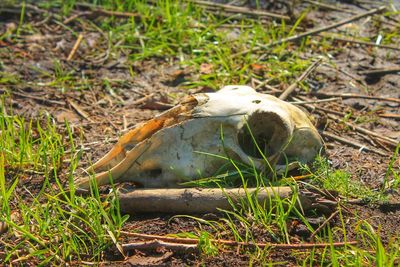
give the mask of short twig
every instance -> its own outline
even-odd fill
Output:
[[[309,178],[313,176],[313,174],[307,174],[305,175],[293,176],[282,179],[282,180],[291,181],[295,180],[296,181],[304,180]]]
[[[127,104],[131,105],[139,105],[144,103],[150,99],[156,94],[154,93],[150,93],[152,94],[149,94],[134,101],[130,103]]]
[[[288,87],[279,97],[279,99],[284,100],[286,100],[289,95],[295,90],[300,82],[307,78],[312,71],[317,67],[318,67],[322,60],[323,59],[318,59],[318,60],[308,67],[305,72],[303,72],[301,76],[297,78],[295,82]]]
[[[327,138],[340,142],[347,145],[359,148],[361,150],[370,151],[382,156],[387,156],[387,153],[383,151],[379,150],[375,148],[364,145],[356,141],[351,139],[347,139],[336,135],[332,133],[325,131],[324,131],[320,134]]]
[[[72,59],[73,57],[77,51],[83,38],[83,34],[79,34],[79,35],[69,55],[67,59],[67,61],[73,60]]]
[[[312,5],[320,7],[321,9],[325,9],[330,10],[337,11],[345,13],[356,14],[352,11],[348,10],[344,8],[341,8],[331,5],[321,2],[319,2],[311,0],[305,0],[305,2],[312,4]]]
[[[93,14],[93,11],[86,11],[84,12],[80,12],[73,15],[67,18],[63,21],[63,24],[67,24],[80,17],[87,16]]]
[[[314,231],[310,237],[310,240],[313,240],[316,234],[320,232],[339,212],[339,210],[337,210],[329,216],[318,228]]]
[[[190,2],[207,7],[216,8],[222,9],[227,12],[232,12],[246,14],[246,15],[259,16],[269,17],[277,19],[290,20],[290,17],[284,15],[268,12],[250,8],[231,5],[225,4],[216,3],[211,1],[210,2],[206,1],[196,0],[191,0]]]
[[[388,74],[393,74],[400,73],[400,67],[392,67],[388,68],[384,68],[380,69],[368,70],[357,72],[361,75],[372,76],[380,76]]]
[[[138,17],[141,16],[137,13],[125,12],[121,12],[108,10],[100,9],[95,9],[97,10],[81,12],[73,15],[67,18],[62,23],[67,24],[80,17],[88,17],[95,16],[93,17],[106,16],[112,16],[122,18]]]
[[[349,93],[331,93],[313,92],[309,92],[311,93],[306,93],[308,94],[316,96],[329,97],[340,97],[345,99],[350,98],[356,98],[367,99],[384,101],[391,102],[400,103],[400,99],[398,98],[383,97],[375,96],[364,95]]]
[[[346,121],[344,121],[332,114],[327,114],[328,118],[332,119],[333,120],[338,123],[343,123],[349,127],[353,130],[357,131],[361,133],[366,134],[369,136],[373,136],[382,140],[391,145],[395,147],[400,143],[395,140],[388,137],[381,135],[383,134],[376,133],[372,131]]]
[[[93,122],[93,121],[90,117],[90,115],[85,112],[78,104],[73,101],[74,100],[69,99],[68,102],[79,115],[91,122]]]
[[[387,118],[398,119],[396,120],[400,119],[400,114],[386,113],[378,113],[378,117],[379,116],[383,118]]]
[[[7,93],[21,97],[28,98],[32,99],[40,103],[45,103],[49,104],[60,105],[64,106],[66,103],[62,101],[53,100],[47,99],[29,94],[22,93],[14,91],[11,91],[0,89],[0,92],[3,93]]]
[[[344,42],[358,44],[366,46],[370,46],[385,49],[387,49],[400,51],[400,47],[396,46],[385,45],[368,42],[352,39],[335,36],[329,35],[331,34],[320,33],[319,35],[323,36],[324,37],[330,38],[337,41],[342,42]]]
[[[313,104],[319,103],[330,102],[342,100],[343,99],[339,97],[335,97],[333,98],[322,99],[312,100],[303,101],[289,102],[290,103],[296,105]]]

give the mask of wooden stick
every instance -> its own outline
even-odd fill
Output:
[[[93,122],[93,121],[90,117],[90,115],[86,112],[76,103],[73,100],[69,99],[68,98],[68,102],[79,115],[91,122]]]
[[[67,59],[67,61],[73,60],[72,59],[78,49],[83,38],[83,34],[79,34],[79,35],[69,55]]]
[[[205,1],[199,0],[190,0],[189,2],[208,7],[224,9],[222,10],[229,12],[234,12],[255,16],[262,16],[275,18],[277,19],[290,20],[290,17],[284,15],[268,12],[250,8],[231,5]]]
[[[400,47],[393,46],[387,45],[377,44],[372,42],[368,42],[352,39],[335,36],[330,35],[330,34],[321,33],[318,35],[325,37],[330,38],[337,41],[342,42],[353,43],[362,45],[375,47],[385,49],[389,49],[393,50],[400,51]]]
[[[230,240],[218,239],[211,239],[210,241],[212,242],[229,246],[244,246],[264,248],[266,247],[270,248],[281,249],[301,249],[320,248],[324,248],[332,245],[338,247],[349,245],[353,245],[357,244],[357,241],[344,242],[322,243],[311,243],[289,244],[265,243],[242,242]],[[121,233],[126,235],[140,238],[150,240],[161,242],[169,244],[193,245],[197,245],[199,243],[199,239],[189,238],[167,237],[169,236],[152,235],[136,233],[125,232],[121,231]],[[123,244],[122,248],[129,247],[130,244]],[[142,243],[132,243],[135,244],[144,244]]]
[[[313,5],[317,6],[323,9],[334,10],[332,11],[337,11],[345,13],[356,14],[352,11],[348,10],[344,8],[339,8],[335,6],[324,3],[311,0],[305,0],[305,2],[306,2]]]
[[[318,228],[314,231],[310,237],[310,240],[313,240],[316,234],[320,232],[325,226],[326,225],[339,213],[339,210],[337,210],[329,216]]]
[[[312,111],[317,110],[318,113],[322,113],[321,111],[328,114],[327,115],[328,117],[338,123],[343,123],[345,124],[354,130],[360,133],[368,135],[369,137],[373,136],[377,139],[373,140],[379,143],[378,140],[382,141],[392,146],[392,147],[396,147],[399,143],[399,142],[391,138],[383,136],[382,135],[369,130],[359,126],[353,124],[349,122],[343,121],[338,117],[332,114],[340,115],[338,116],[344,116],[345,114],[338,113],[334,111],[327,109],[322,108],[313,106],[308,103],[307,103],[305,104],[304,104],[308,109]],[[300,97],[298,98],[293,98],[295,99],[304,100],[308,100],[308,99],[304,97]]]
[[[385,152],[372,147],[366,146],[354,140],[347,139],[336,135],[332,133],[326,131],[322,131],[324,132],[321,132],[321,135],[327,138],[343,143],[347,145],[359,148],[362,150],[373,152],[379,155],[383,156],[387,156],[387,153]]]
[[[351,98],[356,98],[367,99],[384,101],[391,102],[400,103],[400,99],[398,98],[393,98],[374,96],[364,95],[349,93],[331,93],[313,92],[309,92],[311,93],[306,93],[315,96],[332,97]]]
[[[383,134],[376,133],[374,132],[359,126],[358,126],[346,121],[344,121],[332,114],[327,114],[328,118],[329,118],[339,123],[343,123],[348,126],[352,129],[364,134],[371,136],[371,135],[385,141],[389,144],[395,147],[400,143],[395,140],[390,138],[382,135]]]
[[[314,69],[318,67],[322,60],[323,59],[318,59],[318,60],[308,67],[305,72],[303,72],[301,76],[297,78],[295,82],[288,87],[279,97],[279,99],[284,100],[286,100],[289,95],[295,90],[300,82],[307,78]]]
[[[79,17],[83,17],[96,16],[96,17],[101,16],[112,16],[120,18],[128,18],[133,17],[135,18],[140,16],[140,14],[138,13],[124,12],[114,11],[96,8],[95,10],[82,12],[73,15],[67,18],[62,23],[67,24],[71,22]]]
[[[326,102],[330,102],[342,100],[342,98],[338,97],[333,97],[335,98],[320,99],[314,100],[300,101],[292,102],[288,102],[294,105],[298,105],[311,104],[322,103]]]
[[[142,104],[153,97],[155,94],[156,93],[151,93],[134,101],[130,103],[127,104],[131,105],[137,105]]]
[[[388,74],[393,74],[400,73],[400,67],[392,67],[388,68],[384,68],[380,69],[368,70],[357,72],[361,75],[372,76],[380,76]]]
[[[306,32],[296,35],[285,38],[275,42],[270,43],[268,46],[272,46],[281,44],[283,43],[296,41],[308,36],[314,35],[319,33],[333,29],[360,19],[369,16],[379,13],[385,10],[386,8],[385,6],[381,6],[381,7],[373,9],[367,12],[357,15],[351,17],[347,19],[345,19],[333,24],[310,30]]]
[[[367,12],[357,15],[351,17],[347,19],[342,20],[336,23],[326,26],[321,27],[307,31],[303,33],[292,36],[264,45],[260,45],[260,46],[245,50],[235,54],[231,57],[234,57],[249,53],[249,52],[256,51],[267,48],[284,43],[296,41],[304,38],[310,36],[318,34],[322,32],[337,28],[344,25],[359,19],[376,14],[383,11],[387,8],[385,6],[381,6],[381,7],[373,9]]]
[[[253,197],[257,197],[258,202],[268,208],[275,199],[286,199],[291,197],[294,191],[289,187],[267,187],[262,189],[248,188],[246,192],[243,188],[228,188],[224,189],[216,188],[198,189],[200,188],[160,189],[140,189],[134,190],[128,193],[120,193],[119,196],[121,211],[125,213],[133,214],[142,213],[167,213],[184,214],[203,213],[218,212],[219,209],[226,210],[232,209],[231,202],[235,203],[239,203],[247,197],[246,193]],[[298,194],[297,199],[297,203],[303,210],[308,210],[318,203],[304,194]]]
[[[64,106],[66,103],[62,101],[61,101],[46,99],[44,97],[40,97],[32,95],[32,93],[28,94],[17,92],[13,90],[11,91],[0,89],[0,92],[3,93],[7,93],[21,97],[28,98],[32,99],[40,103],[44,103],[57,105]]]
[[[378,116],[385,118],[400,119],[400,114],[386,113],[378,113]]]

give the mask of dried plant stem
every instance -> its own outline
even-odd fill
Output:
[[[306,69],[306,71],[302,73],[302,75],[296,79],[296,81],[292,84],[285,90],[283,92],[279,97],[279,99],[284,100],[286,100],[289,95],[297,88],[298,84],[308,77],[312,72],[314,70],[318,67],[322,60],[323,59],[319,59],[316,61]]]
[[[366,146],[358,142],[353,139],[347,139],[336,135],[330,132],[324,131],[320,133],[325,137],[342,143],[343,143],[347,145],[359,148],[362,150],[373,152],[379,155],[383,156],[387,156],[387,153],[385,152],[372,147]]]
[[[330,34],[321,33],[318,35],[324,36],[322,37],[330,38],[336,41],[343,42],[358,44],[362,45],[367,46],[375,47],[383,49],[388,49],[393,50],[400,51],[400,47],[393,46],[387,45],[378,44],[370,42],[368,42],[352,39],[335,36],[330,35]]]
[[[73,60],[72,59],[73,57],[77,51],[83,38],[83,34],[79,34],[79,35],[69,55],[67,59],[67,61]]]
[[[383,76],[381,75],[391,74],[400,73],[400,68],[398,67],[389,67],[391,68],[386,68],[370,70],[362,71],[359,72],[360,75],[373,76]]]
[[[381,135],[383,134],[376,133],[374,132],[359,126],[358,126],[346,121],[344,121],[332,114],[327,114],[328,118],[329,118],[339,123],[343,123],[348,126],[352,129],[369,136],[373,136],[378,138],[395,147],[399,144],[398,143],[396,140],[383,136]]]
[[[288,102],[295,105],[314,104],[319,103],[330,102],[342,100],[340,97],[336,97],[332,98],[323,99],[311,100],[304,101]]]
[[[305,0],[305,2],[306,2],[313,5],[320,7],[321,9],[325,9],[330,10],[342,12],[346,13],[355,14],[353,11],[348,10],[344,8],[340,8],[335,6],[320,2],[311,0]]]
[[[364,95],[348,93],[326,93],[316,92],[312,92],[309,94],[316,96],[329,97],[333,97],[350,98],[359,98],[364,99],[377,100],[391,102],[400,103],[400,99],[398,98],[393,98],[374,96]]]
[[[221,9],[227,12],[232,12],[246,14],[246,15],[259,16],[269,17],[277,19],[290,20],[290,17],[283,15],[264,11],[255,9],[253,9],[246,7],[237,6],[225,4],[216,3],[211,1],[191,0],[190,2],[207,7]]]
[[[364,13],[356,15],[333,24],[317,28],[295,35],[273,42],[269,43],[265,45],[260,45],[251,49],[248,49],[235,54],[232,56],[234,57],[249,53],[249,52],[256,51],[267,48],[284,43],[297,41],[306,37],[314,35],[336,28],[368,16],[375,15],[373,14],[379,13],[385,10],[386,8],[385,6],[381,6],[381,7],[373,9]]]
[[[318,228],[314,231],[310,237],[310,240],[313,240],[317,233],[318,233],[333,219],[339,212],[339,210],[337,210],[329,216]]]
[[[265,243],[241,242],[231,240],[217,239],[211,239],[210,241],[218,244],[222,244],[228,246],[244,246],[264,248],[266,247],[270,248],[281,249],[301,249],[324,248],[332,245],[338,247],[350,245],[356,245],[357,241],[344,242],[322,243],[311,243],[289,244]],[[122,231],[121,230],[121,234],[148,240],[157,241],[157,243],[145,242],[140,242],[121,245],[125,249],[137,248],[140,244],[142,247],[144,243],[148,243],[152,245],[157,244],[162,244],[173,245],[180,244],[184,248],[189,245],[195,245],[196,247],[199,242],[199,239],[189,238],[183,238],[164,236],[156,235],[152,235],[137,233],[133,233]]]

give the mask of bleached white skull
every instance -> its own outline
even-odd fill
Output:
[[[264,154],[271,165],[285,164],[285,159],[306,163],[312,161],[323,146],[321,137],[303,111],[291,104],[280,100],[273,96],[259,93],[247,86],[227,86],[215,93],[197,94],[190,96],[177,106],[138,126],[120,138],[118,142],[109,153],[92,166],[90,170],[95,172],[97,184],[107,184],[110,174],[115,182],[124,181],[130,181],[135,182],[145,187],[176,187],[182,182],[214,175],[227,161],[222,157],[228,157],[234,160],[253,165],[259,169],[265,166]],[[78,180],[78,187],[85,188],[89,187],[89,177]],[[255,146],[255,140],[260,149]]]

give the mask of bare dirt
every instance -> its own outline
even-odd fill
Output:
[[[114,55],[95,61],[86,59],[88,54],[93,55],[96,49],[103,51],[106,44],[98,33],[88,33],[87,40],[78,50],[73,60],[65,61],[76,40],[68,31],[51,21],[43,22],[41,17],[28,12],[27,18],[35,27],[36,33],[29,36],[20,36],[17,40],[0,40],[1,71],[12,75],[17,80],[0,83],[0,94],[8,92],[13,96],[11,102],[14,112],[28,119],[44,119],[43,114],[49,113],[63,130],[65,119],[69,121],[77,140],[81,136],[86,149],[84,159],[81,163],[83,167],[98,159],[111,148],[120,134],[179,102],[181,97],[191,92],[179,86],[182,79],[192,79],[196,76],[189,70],[182,70],[162,58],[135,62],[130,67],[124,55]],[[321,53],[329,54],[336,67],[320,66],[306,81],[314,87],[307,94],[310,99],[318,99],[311,94],[317,92],[341,94],[346,93],[395,98],[400,99],[400,75],[396,73],[372,77],[359,74],[363,70],[400,66],[400,51],[372,47],[337,41],[335,49],[321,47]],[[385,156],[366,151],[326,138],[327,154],[333,168],[348,170],[354,179],[374,189],[379,189],[382,185],[393,150],[389,145],[376,141],[374,137],[358,133],[351,129],[326,118],[326,112],[312,112],[311,116],[319,123],[320,130],[327,129],[341,136],[350,138],[385,152]],[[399,118],[382,118],[380,114],[400,114],[400,103],[354,98],[349,98],[333,102],[319,103],[318,107],[344,114],[351,114],[360,121],[358,125],[387,137],[400,141],[400,127]],[[115,251],[109,251],[105,258],[109,265],[185,265],[240,266],[249,264],[249,256],[234,252],[225,252],[213,257],[202,257],[196,254],[172,254],[164,250],[154,252],[133,252],[131,257],[124,261]],[[194,220],[159,214],[132,217],[123,230],[159,235],[182,232],[190,232],[200,226]],[[384,230],[383,241],[387,242],[384,237],[399,234],[400,210],[397,206],[346,205],[349,210]],[[400,27],[399,20],[387,20],[365,19],[340,27],[340,31],[361,36],[379,36],[379,29]],[[319,10],[313,10],[307,16],[307,27],[329,24],[338,19],[351,16],[343,12]],[[51,85],[52,77],[46,77],[46,73],[55,73],[53,60],[59,60],[62,71],[73,76],[71,80]],[[19,15],[8,12],[1,12],[0,32],[4,32],[18,25]],[[33,191],[41,189],[41,176],[32,174],[20,181]],[[295,265],[297,260],[288,251],[274,251],[269,257],[275,261],[283,260]],[[359,13],[371,8],[370,4],[355,5],[341,2],[343,9]],[[297,225],[292,229],[293,239],[300,238],[306,239],[311,234],[302,232],[302,227]],[[259,228],[259,241],[274,241]],[[89,87],[74,77],[84,77],[91,83]],[[392,199],[399,199],[399,192],[393,190],[390,194]],[[70,27],[79,32],[81,26],[72,22]],[[206,214],[205,218],[218,218],[219,214]],[[354,217],[347,213],[346,220],[351,224]],[[136,75],[132,78],[128,67],[135,69]],[[400,40],[393,38],[393,44],[398,46]],[[313,56],[309,50],[305,52],[304,57]],[[286,7],[271,6],[271,8],[286,10]],[[276,88],[285,88],[288,84],[279,84]],[[299,10],[308,6],[301,3]],[[340,223],[336,217],[331,223]],[[354,238],[350,231],[347,238]],[[208,88],[196,88],[197,92]],[[127,242],[135,239],[126,237]],[[380,23],[379,27],[371,26]]]

